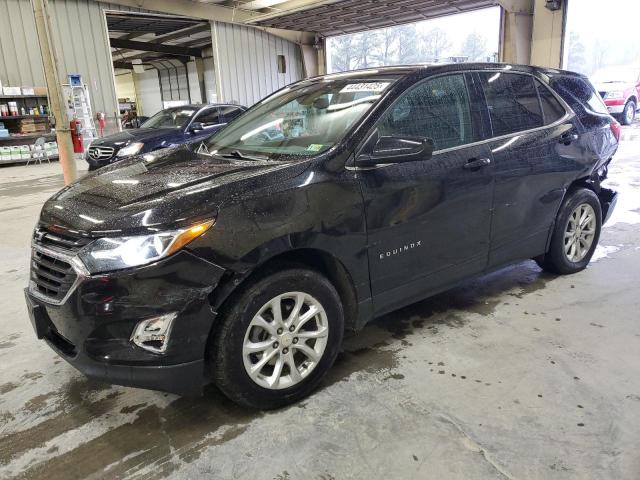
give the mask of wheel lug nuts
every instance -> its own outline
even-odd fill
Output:
[[[273,344],[273,348],[278,348],[279,344],[278,342],[274,342]]]
[[[283,329],[281,328],[280,327],[277,331],[278,334],[282,334],[283,333]]]
[[[289,327],[289,331],[292,332],[296,329],[295,328],[293,325]]]
[[[287,354],[288,352],[288,348],[284,348],[282,352],[283,354]]]
[[[298,338],[296,337],[291,341],[295,344],[299,343],[298,342]]]

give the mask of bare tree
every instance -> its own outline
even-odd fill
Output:
[[[423,56],[427,61],[434,61],[440,59],[443,55],[451,46],[451,44],[445,31],[439,28],[433,28],[422,36]]]
[[[355,40],[353,35],[346,35],[338,37],[332,39],[331,71],[347,71],[353,69],[355,64],[356,58],[354,50],[354,46]]]
[[[396,64],[397,60],[399,32],[397,27],[389,27],[391,28],[386,28],[380,31],[379,48],[376,58],[380,65],[391,65]]]
[[[378,65],[379,52],[382,37],[377,31],[367,31],[355,36],[355,40],[353,45],[355,57],[355,68],[367,68]]]
[[[396,27],[398,38],[397,59],[397,63],[402,64],[408,64],[417,63],[421,60],[419,48],[419,35],[415,24]]]
[[[485,37],[476,32],[469,33],[463,42],[461,54],[467,57],[468,61],[484,61],[487,55],[487,50],[486,45],[487,41]]]

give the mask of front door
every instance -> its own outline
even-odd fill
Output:
[[[359,172],[365,204],[369,249],[370,275],[375,308],[378,313],[389,311],[416,300],[467,276],[480,272],[486,267],[489,245],[493,179],[493,167],[488,146],[484,144],[474,144],[479,138],[477,123],[471,107],[465,74],[453,74],[424,80],[404,93],[383,116],[377,126],[379,135],[426,136],[434,141],[434,154],[421,161],[395,164]]]

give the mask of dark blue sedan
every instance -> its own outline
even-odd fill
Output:
[[[193,142],[207,137],[214,133],[245,111],[246,107],[237,105],[217,104],[215,105],[188,105],[162,110],[142,124],[140,128],[123,131],[119,133],[98,139],[92,142],[85,157],[90,171],[126,158],[181,144]]]

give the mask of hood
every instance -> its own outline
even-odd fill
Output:
[[[199,220],[214,218],[221,203],[232,196],[241,196],[257,189],[302,173],[306,167],[306,162],[247,161],[208,156],[196,153],[186,146],[179,146],[151,154],[133,157],[103,168],[69,185],[49,199],[42,208],[40,224],[68,231],[76,235],[101,236],[130,235],[187,225]]]
[[[92,146],[97,145],[111,146],[117,149],[121,148],[132,142],[142,142],[154,140],[173,135],[181,131],[175,128],[159,128],[155,129],[147,128],[140,128],[138,129],[130,129],[105,137],[94,140],[91,144]]]

